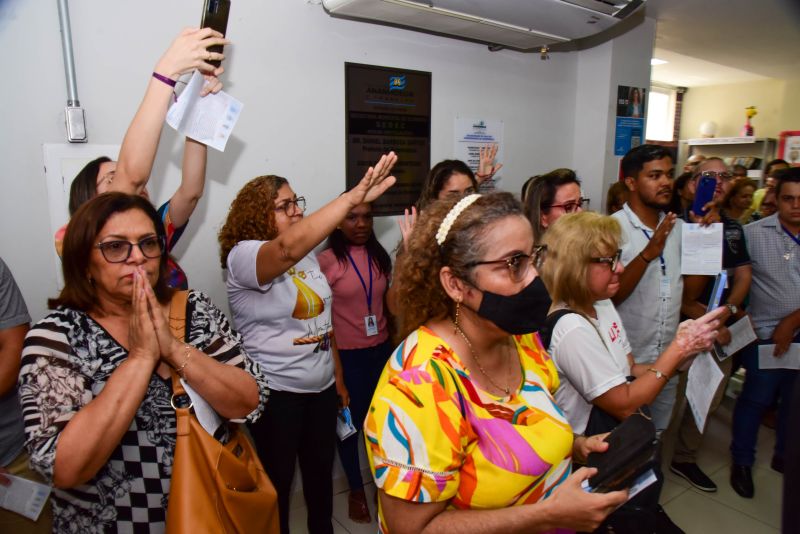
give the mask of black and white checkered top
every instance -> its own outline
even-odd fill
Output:
[[[121,441],[106,464],[86,483],[70,489],[55,489],[52,495],[55,533],[164,532],[175,443],[175,413],[170,404],[172,383],[153,373],[143,400]],[[33,468],[52,481],[58,435],[79,411],[100,394],[113,372],[127,357],[127,351],[101,326],[84,312],[60,308],[39,321],[27,335],[23,351],[19,388],[25,423],[26,442]],[[187,309],[189,343],[221,362],[242,368],[255,377],[259,387],[259,405],[246,419],[252,422],[260,416],[268,395],[267,383],[259,368],[244,352],[239,334],[234,331],[225,315],[202,293],[190,290]]]

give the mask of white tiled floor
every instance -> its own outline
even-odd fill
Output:
[[[666,481],[661,498],[662,504],[672,520],[688,534],[766,534],[779,533],[782,493],[782,476],[769,467],[774,445],[774,431],[760,427],[756,465],[753,472],[756,491],[754,499],[743,499],[732,490],[728,482],[730,462],[728,448],[730,440],[730,421],[733,402],[727,398],[724,404],[710,420],[703,446],[698,458],[699,465],[715,482],[719,488],[716,493],[707,493],[691,488],[686,481],[669,472],[666,459],[665,466]],[[364,534],[376,532],[374,497],[375,487],[370,483],[366,488],[373,522],[369,524],[358,524],[348,520],[348,491],[339,492],[334,498],[334,533],[339,534]],[[306,511],[301,498],[297,498],[291,512],[290,527],[293,534],[306,533]],[[664,456],[667,460],[671,455],[671,439],[667,435]]]

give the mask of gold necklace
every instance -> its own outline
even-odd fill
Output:
[[[507,386],[501,386],[493,380],[491,376],[484,370],[476,353],[472,344],[458,324],[454,322],[455,331],[461,336],[467,345],[474,360],[480,371],[490,382],[495,388],[505,392],[506,396],[510,395],[510,388]],[[510,382],[511,370],[510,363],[508,366],[508,376]]]

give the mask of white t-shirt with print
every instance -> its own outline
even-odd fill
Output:
[[[227,293],[235,327],[242,335],[245,348],[248,354],[259,363],[268,380],[270,389],[300,393],[320,392],[334,383],[334,369],[331,348],[332,323],[331,318],[332,293],[312,251],[290,269],[267,284],[259,285],[256,276],[256,258],[263,241],[251,241],[238,242],[230,252],[227,261]]]
[[[553,329],[549,351],[558,371],[560,383],[555,395],[556,400],[576,434],[582,434],[586,427],[592,407],[591,401],[605,393],[612,388],[625,383],[630,371],[627,356],[631,349],[619,316],[611,300],[604,300],[594,303],[597,319],[587,318],[576,313],[567,314],[560,318]],[[603,335],[603,340],[598,336],[598,332]]]

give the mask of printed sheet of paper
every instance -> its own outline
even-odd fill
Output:
[[[757,339],[751,323],[749,317],[745,316],[729,327],[728,327],[731,337],[731,342],[723,347],[725,354],[732,355],[739,351]]]
[[[682,227],[681,274],[688,275],[705,275],[716,276],[722,269],[722,251],[723,229],[722,223],[715,223],[708,226],[686,222]]]
[[[217,150],[224,151],[225,147],[242,110],[243,104],[223,91],[201,97],[200,92],[203,86],[205,79],[199,71],[195,71],[186,87],[173,105],[169,109],[166,120],[169,125],[182,134]]]
[[[12,511],[32,520],[37,520],[44,506],[51,491],[51,487],[47,485],[9,474],[3,475],[11,481],[8,486],[0,485],[0,507]]]
[[[792,343],[786,353],[779,357],[773,356],[775,344],[759,345],[758,349],[759,361],[759,369],[791,369],[800,370],[800,343]]]
[[[691,411],[698,429],[703,432],[714,395],[723,379],[724,375],[709,352],[702,352],[693,361],[689,369],[686,390],[686,395],[688,406]]]
[[[201,425],[211,436],[215,436],[216,431],[224,422],[223,418],[217,414],[211,405],[184,380],[182,378],[181,383],[191,399],[196,416]]]

